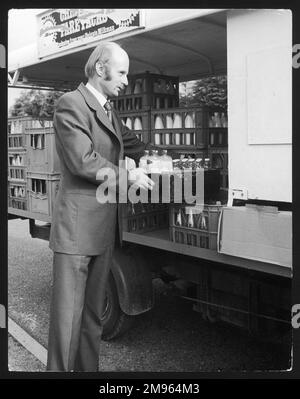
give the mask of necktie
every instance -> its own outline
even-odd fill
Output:
[[[108,116],[108,117],[112,123],[112,106],[110,102],[111,101],[107,101],[104,105],[104,107]]]

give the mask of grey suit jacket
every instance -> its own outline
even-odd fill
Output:
[[[119,173],[118,162],[126,155],[138,161],[146,146],[130,131],[122,124],[117,114],[113,111],[114,129],[106,113],[92,93],[82,83],[75,91],[64,94],[59,100],[54,116],[54,126],[57,152],[61,163],[61,178],[59,190],[55,200],[53,212],[49,246],[53,251],[72,254],[91,255],[98,255],[106,247],[114,244],[115,238],[117,218],[117,204],[113,203],[100,204],[96,199],[96,190],[101,181],[95,180],[98,170],[107,167],[114,169],[117,178]]]

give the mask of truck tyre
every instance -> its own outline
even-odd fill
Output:
[[[117,289],[112,273],[110,273],[109,276],[106,289],[106,298],[104,306],[104,310],[102,315],[101,320],[103,324],[103,329],[102,338],[105,342],[116,338],[120,336],[130,328],[134,320],[134,316],[131,316],[124,313],[120,307]]]

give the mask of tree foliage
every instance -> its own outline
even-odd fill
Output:
[[[43,118],[52,118],[58,98],[64,93],[56,91],[47,91],[35,90],[33,89],[28,91],[26,90],[22,91],[20,95],[12,106],[9,111],[9,116],[31,116],[34,118],[42,119]]]
[[[227,77],[224,75],[220,76],[214,76],[201,79],[194,82],[188,91],[187,87],[187,83],[183,84],[183,89],[180,95],[180,106],[188,106],[205,105],[209,107],[214,107],[226,110],[227,108]]]

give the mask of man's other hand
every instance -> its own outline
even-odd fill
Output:
[[[148,189],[152,190],[155,184],[154,181],[149,178],[145,172],[145,170],[141,168],[137,168],[130,170],[128,173],[128,178],[129,184],[132,184],[143,189],[148,190]]]

